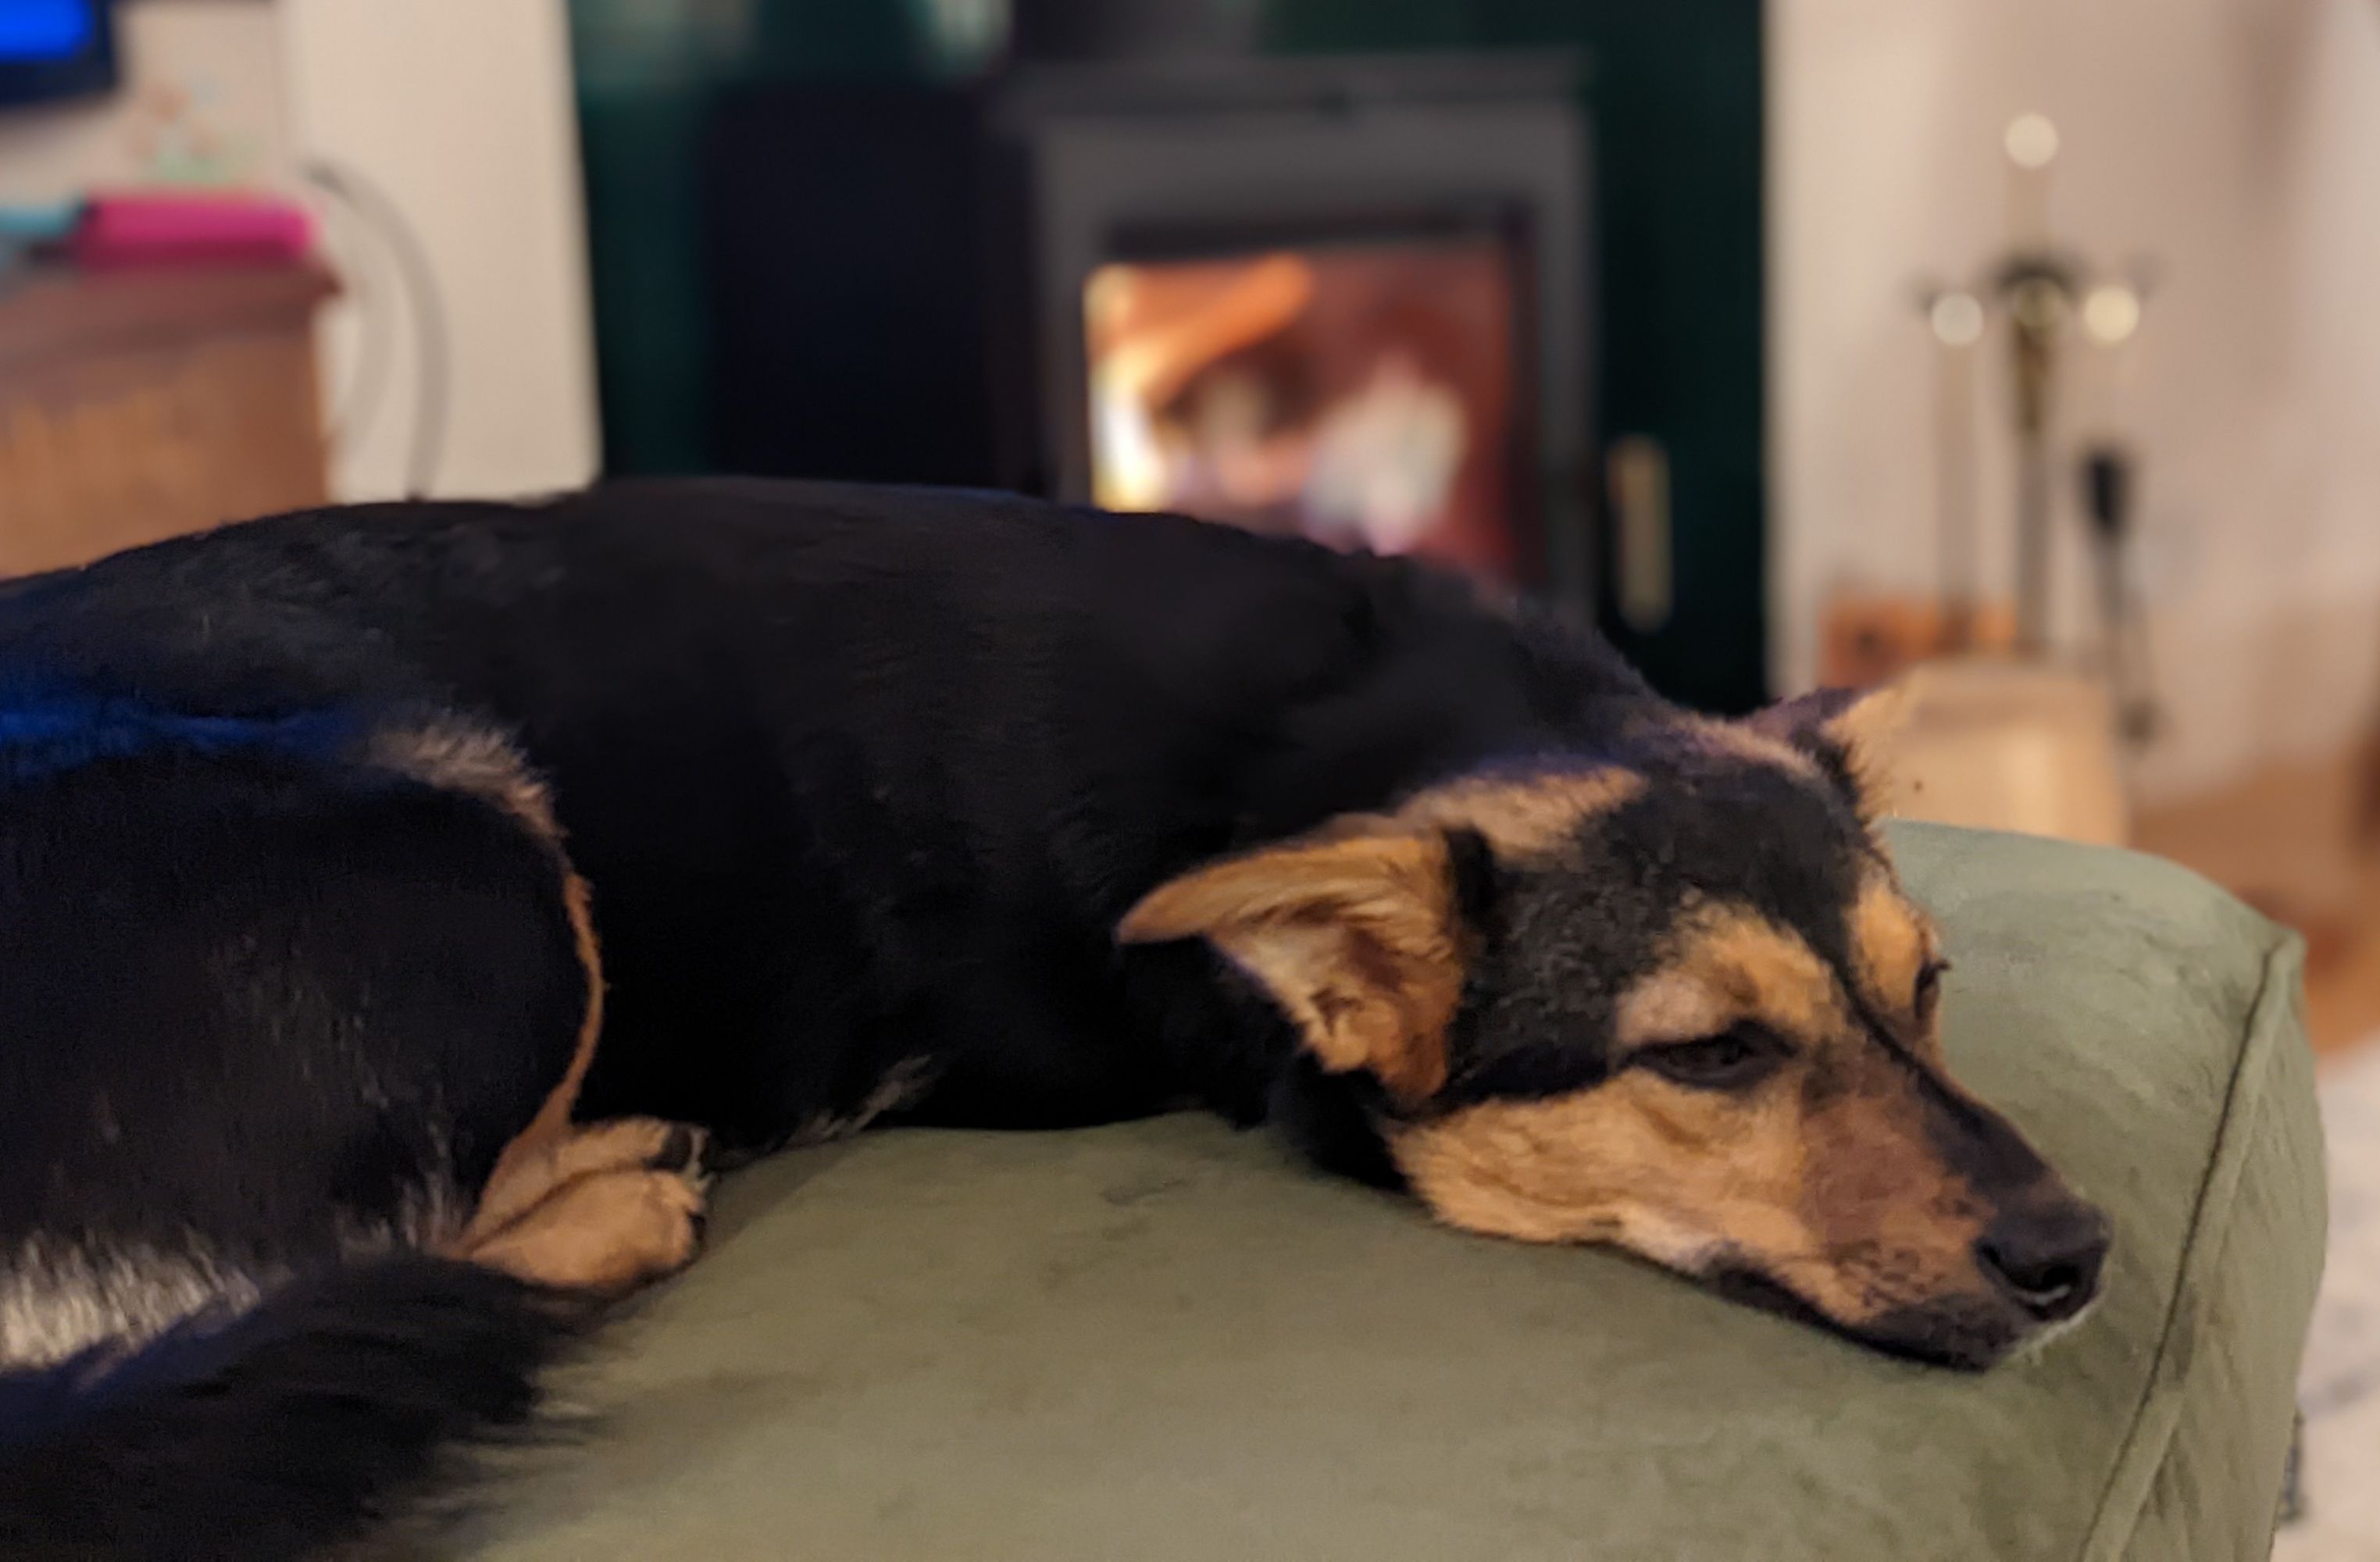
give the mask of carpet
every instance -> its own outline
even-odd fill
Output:
[[[2330,1172],[2331,1228],[2328,1259],[2301,1376],[2301,1400],[2304,1420],[2301,1471],[2301,1517],[2283,1529],[2275,1550],[2275,1562],[2380,1562],[2380,1038],[2374,1038],[2324,1077],[2320,1089]]]

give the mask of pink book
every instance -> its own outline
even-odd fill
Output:
[[[128,267],[223,264],[286,264],[304,260],[311,246],[311,220],[302,207],[268,198],[242,195],[142,194],[94,195],[67,248],[76,264],[96,270]]]

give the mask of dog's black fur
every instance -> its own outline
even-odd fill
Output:
[[[472,504],[373,507],[257,522],[0,590],[0,666],[176,710],[240,718],[418,702],[495,717],[554,782],[570,855],[594,887],[611,996],[584,1116],[631,1111],[704,1123],[746,1149],[862,1115],[900,1065],[916,1060],[936,1082],[907,1114],[938,1121],[1048,1127],[1117,1120],[1191,1100],[1255,1121],[1292,1050],[1285,1026],[1254,995],[1215,992],[1212,959],[1194,948],[1119,952],[1113,926],[1149,888],[1201,860],[1300,830],[1485,762],[1608,739],[1650,692],[1602,641],[1499,612],[1439,574],[1166,517],[1116,518],[967,493],[725,483],[612,486],[543,508]]]
[[[579,1011],[552,850],[483,799],[372,768],[354,741],[425,712],[503,729],[551,782],[569,859],[592,886],[610,1006],[580,1117],[638,1113],[699,1123],[745,1154],[880,1119],[1028,1127],[1101,1122],[1196,1102],[1244,1123],[1274,1118],[1332,1167],[1397,1184],[1388,1128],[1591,1090],[1633,1066],[1609,1042],[1612,996],[1672,956],[1665,938],[1688,909],[1721,901],[1794,930],[1835,967],[1855,963],[1847,909],[1877,859],[1846,776],[1753,762],[1700,738],[1597,638],[1490,605],[1438,574],[1168,518],[1116,518],[990,495],[718,482],[608,488],[536,507],[450,503],[352,509],[256,522],[0,589],[1,750],[13,778],[0,802],[0,1256],[68,1234],[94,1252],[171,1250],[189,1236],[266,1299],[0,1385],[0,1543],[65,1537],[115,1555],[163,1555],[204,1525],[233,1524],[249,1557],[353,1532],[453,1435],[518,1421],[531,1375],[580,1315],[539,1289],[407,1250],[358,1264],[353,1231],[400,1228],[426,1187],[471,1193],[563,1069]],[[1312,1052],[1267,991],[1196,940],[1119,945],[1116,926],[1151,890],[1207,862],[1386,808],[1450,778],[1534,774],[1623,761],[1645,787],[1558,861],[1506,853],[1468,827],[1443,832],[1468,968],[1444,1037],[1446,1086],[1427,1101]],[[2047,1176],[2010,1130],[1921,1090],[1909,1109],[1979,1191]],[[1997,1321],[1972,1341],[1878,1338],[1894,1347],[1985,1361],[2008,1344]],[[222,1448],[255,1485],[193,1483]]]
[[[52,1366],[0,1381],[0,1556],[277,1556],[351,1525],[377,1488],[418,1476],[455,1435],[524,1422],[535,1371],[579,1329],[582,1307],[483,1267],[421,1254],[407,1238],[435,1201],[468,1200],[567,1066],[587,994],[550,854],[493,806],[357,758],[372,725],[331,709],[278,721],[187,720],[130,700],[25,684],[0,714],[0,1338]]]

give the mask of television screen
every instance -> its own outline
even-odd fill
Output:
[[[72,58],[88,46],[96,30],[97,19],[89,0],[0,0],[0,59],[44,61]]]
[[[103,90],[114,83],[115,72],[108,0],[0,0],[0,106]]]

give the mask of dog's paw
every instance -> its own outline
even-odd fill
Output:
[[[707,1184],[711,1140],[700,1127],[652,1118],[630,1117],[608,1120],[534,1139],[523,1139],[508,1148],[487,1183],[463,1240],[467,1247],[490,1239],[530,1212],[560,1188],[586,1176],[615,1171],[655,1170],[688,1176]]]
[[[625,1272],[613,1285],[633,1287],[663,1277],[686,1266],[699,1254],[707,1233],[708,1209],[707,1177],[698,1170],[658,1170],[612,1174],[601,1181],[626,1184],[605,1192],[610,1217],[617,1223],[621,1242],[617,1256]]]
[[[646,1169],[697,1175],[706,1172],[710,1143],[709,1132],[696,1125],[655,1118],[622,1116],[575,1127],[544,1152],[558,1183],[600,1171]]]
[[[653,1281],[684,1268],[699,1253],[706,1227],[707,1190],[700,1172],[638,1168],[592,1172],[567,1182],[469,1253],[470,1258],[539,1283],[560,1288],[616,1292]]]

